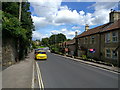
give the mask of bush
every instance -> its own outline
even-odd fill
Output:
[[[86,55],[82,55],[82,59],[87,59],[87,56]]]

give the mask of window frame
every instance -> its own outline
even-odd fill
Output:
[[[95,44],[95,36],[92,36],[90,38],[90,42],[91,44]],[[92,38],[94,37],[94,39]]]
[[[84,44],[88,44],[88,37],[84,37]]]
[[[114,60],[118,59],[118,51],[116,52],[117,56],[115,59],[113,56],[113,50],[115,50],[115,48],[106,48],[105,49],[105,58],[114,59]],[[107,50],[109,49],[110,51],[110,53],[107,53]],[[107,54],[111,55],[110,56],[109,58]]]
[[[105,50],[105,56],[106,58],[111,58],[111,49],[110,48],[107,48]],[[109,55],[110,53],[110,57],[107,56],[108,53],[107,52],[108,49],[110,50],[110,51]]]
[[[118,32],[112,32],[112,42],[118,42]],[[113,41],[113,38],[117,38],[117,40],[115,41]],[[113,33],[116,33],[116,36],[113,36]]]
[[[117,56],[116,58],[113,57],[113,51],[116,49],[111,49],[111,58],[113,59],[118,59],[118,51],[116,52]]]
[[[109,32],[105,34],[105,43],[110,43],[111,41],[111,33]],[[109,38],[109,42],[108,40]]]

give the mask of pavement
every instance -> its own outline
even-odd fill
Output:
[[[29,54],[25,60],[21,61],[20,62],[13,65],[7,68],[2,71],[2,88],[31,88],[32,82],[32,74],[33,68],[32,70],[33,62],[33,53],[34,52],[30,53]]]

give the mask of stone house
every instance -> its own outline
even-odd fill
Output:
[[[61,47],[61,51],[63,49],[65,54],[71,56],[73,56],[75,52],[75,39],[71,39],[73,40],[62,42],[64,43],[59,43],[59,46]]]
[[[117,60],[120,60],[120,47],[119,49],[120,43],[120,12],[114,11],[112,11],[109,16],[110,20],[109,23],[102,25],[91,29],[90,30],[88,25],[85,26],[85,31],[76,37],[77,45],[78,43],[77,49],[78,47],[77,52],[78,56],[81,57],[82,55],[86,55],[88,58],[92,58],[96,60],[101,60],[107,62],[114,63],[112,64],[118,65],[116,64],[120,61]]]

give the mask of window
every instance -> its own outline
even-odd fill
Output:
[[[88,40],[88,38],[86,36],[84,39],[84,44],[87,44]]]
[[[110,58],[111,56],[111,50],[110,49],[106,49],[106,57]]]
[[[114,51],[116,50],[112,50],[112,57],[113,59],[117,59],[118,55],[117,56],[117,52]]]
[[[118,33],[116,32],[112,32],[112,40],[113,42],[117,42],[118,40]]]
[[[110,42],[110,33],[107,33],[105,37],[105,42],[108,43]]]
[[[106,51],[105,55],[106,54],[105,56],[108,58],[117,59],[118,57],[118,51],[114,51],[116,50],[112,48],[107,48]]]
[[[78,44],[80,44],[81,39],[78,39]]]
[[[93,36],[91,36],[91,44],[94,44],[95,42],[95,37]]]

